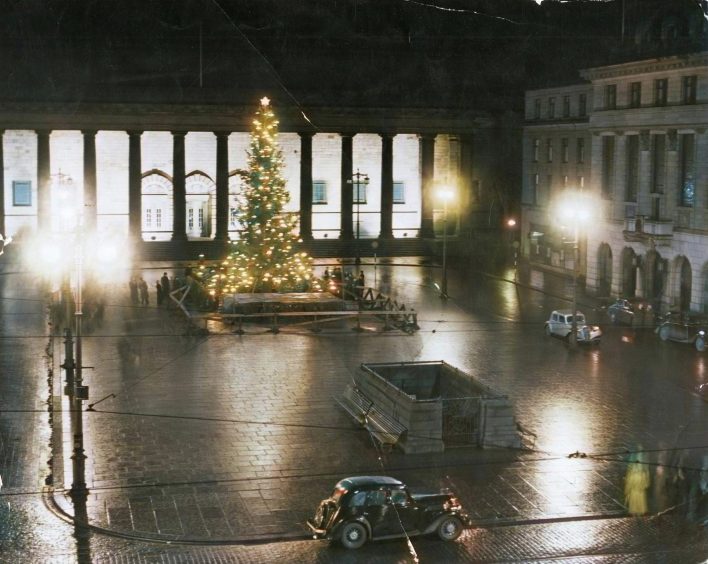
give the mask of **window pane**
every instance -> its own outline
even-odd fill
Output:
[[[312,202],[318,204],[327,204],[327,199],[326,182],[322,181],[314,181],[313,184],[313,195]]]
[[[404,182],[393,182],[393,204],[401,204],[405,203],[404,190]]]
[[[13,181],[13,206],[32,206],[31,182],[29,181]]]

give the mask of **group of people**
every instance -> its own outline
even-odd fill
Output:
[[[134,275],[130,277],[129,286],[131,302],[134,305],[149,305],[149,294],[148,285],[143,276],[138,275]],[[155,283],[157,305],[160,306],[168,300],[172,285],[166,271]]]
[[[363,296],[365,285],[365,275],[363,269],[359,274],[358,278],[355,280],[350,272],[343,272],[341,268],[337,266],[330,272],[328,268],[325,268],[323,275],[325,282],[332,280],[336,287],[335,294],[341,296],[341,287],[344,286],[344,288],[355,294],[357,298],[362,298]]]

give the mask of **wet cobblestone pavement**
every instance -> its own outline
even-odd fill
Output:
[[[679,508],[663,517],[624,519],[623,484],[628,449],[645,448],[652,468],[651,512],[655,514],[672,506],[659,472],[681,452],[681,464],[697,469],[708,444],[708,408],[690,391],[702,374],[703,357],[688,348],[657,346],[656,336],[609,327],[601,348],[569,351],[563,342],[542,337],[543,320],[568,288],[544,286],[545,294],[489,277],[451,281],[452,300],[441,302],[432,288],[430,270],[417,266],[379,267],[378,274],[396,299],[417,310],[421,330],[413,335],[382,331],[375,321],[366,321],[362,334],[343,323],[315,334],[302,329],[285,329],[277,336],[255,326],[243,337],[221,330],[208,336],[188,334],[184,321],[174,310],[130,306],[125,291],[116,287],[102,327],[93,327],[84,339],[85,374],[95,411],[84,411],[89,523],[95,527],[135,537],[134,541],[91,534],[91,540],[72,538],[73,529],[46,510],[40,496],[51,454],[47,397],[47,338],[40,301],[7,301],[14,295],[28,295],[14,276],[4,276],[2,331],[16,339],[2,339],[2,394],[0,398],[1,562],[27,553],[29,561],[184,562],[409,562],[412,557],[403,542],[375,543],[354,554],[306,539],[305,520],[340,477],[362,473],[391,474],[413,486],[454,488],[478,525],[459,542],[448,544],[417,538],[412,543],[422,562],[522,562],[551,559],[579,562],[699,562],[708,556],[708,534]],[[363,363],[441,359],[468,371],[513,399],[518,420],[537,436],[533,451],[460,449],[434,455],[381,454],[334,401]],[[59,509],[74,514],[67,494],[71,481],[69,406],[61,394],[61,339],[53,338],[53,401],[63,409],[54,419],[54,498]],[[153,546],[147,540],[215,542],[289,538],[293,541],[234,547]],[[43,559],[48,545],[55,555]]]

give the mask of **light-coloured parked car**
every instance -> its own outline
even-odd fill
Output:
[[[655,331],[663,342],[669,340],[678,342],[691,344],[695,347],[697,351],[702,352],[706,349],[708,338],[706,334],[708,327],[708,321],[703,317],[696,317],[677,314],[670,314],[662,324],[657,327]]]
[[[556,336],[568,340],[572,332],[573,314],[571,310],[554,310],[545,324],[545,330],[546,334]],[[597,326],[590,326],[586,324],[586,318],[582,312],[576,310],[577,338],[577,342],[582,343],[586,343],[599,344],[602,334],[601,329]]]

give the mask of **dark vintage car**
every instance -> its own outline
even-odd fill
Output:
[[[413,493],[399,480],[384,476],[360,476],[346,478],[337,483],[331,496],[320,503],[314,518],[307,521],[315,537],[339,542],[347,548],[353,549],[361,547],[367,540],[376,540],[435,533],[443,540],[449,541],[457,539],[465,527],[471,526],[470,520],[458,500],[452,493],[445,491],[437,493]]]
[[[607,307],[607,315],[612,323],[640,327],[654,327],[654,313],[651,304],[644,300],[633,298],[619,298]]]
[[[697,351],[702,352],[706,349],[706,330],[708,323],[704,318],[692,317],[674,314],[668,316],[655,330],[661,340],[665,341],[669,340],[684,343],[693,344]]]

